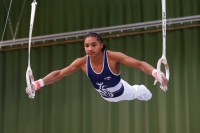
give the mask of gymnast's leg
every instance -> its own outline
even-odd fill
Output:
[[[137,98],[139,100],[143,100],[147,101],[151,99],[152,95],[150,91],[143,85],[134,85],[132,86],[135,91],[134,99],[135,98]]]

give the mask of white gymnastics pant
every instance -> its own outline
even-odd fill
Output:
[[[124,87],[124,91],[122,95],[118,97],[112,98],[107,98],[101,97],[110,102],[117,102],[125,100],[130,100],[137,99],[147,101],[151,99],[152,95],[150,91],[143,85],[134,85],[132,86],[127,83],[127,82],[122,79],[121,78],[121,83],[122,83]]]

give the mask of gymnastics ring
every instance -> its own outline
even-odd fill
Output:
[[[170,74],[169,70],[169,66],[167,62],[167,59],[163,56],[158,60],[157,67],[157,74],[158,80],[161,84],[162,83],[162,78],[160,69],[161,67],[161,63],[163,63],[165,67],[166,77],[167,80],[169,80],[169,76]],[[160,88],[165,91],[167,90],[167,86],[163,86],[161,85]]]
[[[34,78],[30,65],[31,67],[30,62],[30,57],[31,41],[32,33],[34,21],[35,13],[37,2],[34,0],[31,5],[32,9],[31,7],[31,17],[30,22],[29,37],[29,42],[28,57],[28,65],[26,73],[26,77],[27,87],[30,93],[29,98],[32,98],[32,100],[35,96],[35,90],[32,90],[32,89],[31,85],[35,85],[34,82]]]
[[[165,67],[166,77],[166,78],[169,82],[169,77],[170,73],[169,70],[169,66],[167,62],[166,55],[166,5],[165,0],[162,0],[162,30],[163,40],[163,44],[162,57],[158,60],[157,65],[157,74],[158,80],[161,84],[160,88],[165,91],[167,90],[167,86],[162,86],[162,78],[160,69],[161,67],[161,63],[163,63]],[[156,83],[155,81],[154,85]]]

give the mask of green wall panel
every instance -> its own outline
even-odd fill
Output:
[[[199,95],[200,93],[198,81],[200,60],[200,47],[199,42],[200,28],[191,28],[187,29],[177,30],[167,32],[167,57],[170,68],[170,80],[167,92],[163,92],[158,85],[153,85],[154,79],[140,71],[121,65],[121,77],[131,84],[144,84],[149,88],[153,95],[152,99],[146,103],[138,100],[128,101],[124,101],[117,103],[110,103],[102,99],[99,95],[93,88],[85,74],[80,70],[73,74],[64,78],[53,84],[43,87],[42,90],[38,91],[34,100],[28,98],[25,92],[26,82],[25,75],[28,62],[27,58],[29,50],[25,49],[12,51],[0,52],[0,132],[5,133],[104,133],[196,133],[200,132],[200,108],[199,104],[200,100]],[[84,1],[82,0],[62,0],[58,1],[52,0],[50,1],[38,1],[35,22],[33,32],[33,36],[45,35],[50,34],[72,31],[126,24],[140,22],[151,21],[161,19],[161,0],[95,0]],[[75,59],[85,55],[83,48],[83,42],[77,43],[66,44],[35,48],[31,49],[31,66],[36,80],[42,78],[52,71],[61,69],[67,66]],[[155,33],[105,39],[104,41],[109,50],[119,51],[137,59],[145,61],[155,66],[162,53],[162,37],[161,32]],[[181,17],[185,16],[196,15],[200,13],[199,0],[181,1],[167,0],[167,18]],[[31,1],[26,1],[23,14],[20,23],[17,38],[28,37],[28,30],[29,28]],[[10,15],[13,28],[16,26],[23,2],[22,0],[17,0],[12,3]],[[0,4],[0,14],[1,18],[0,25],[0,31],[2,31],[5,23],[6,15],[4,4]],[[8,24],[7,26],[4,40],[12,39]],[[10,1],[6,1],[8,6]]]

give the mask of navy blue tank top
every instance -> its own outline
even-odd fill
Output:
[[[94,87],[103,97],[107,98],[111,98],[120,96],[124,91],[124,88],[120,81],[121,80],[120,75],[121,74],[114,74],[111,70],[109,66],[107,54],[107,52],[108,51],[104,50],[103,67],[101,72],[99,73],[95,72],[93,68],[92,67],[91,61],[89,56],[87,56],[87,63],[86,61],[87,67],[87,75],[89,78]],[[119,87],[116,87],[117,86]],[[113,88],[114,87],[116,88]]]

